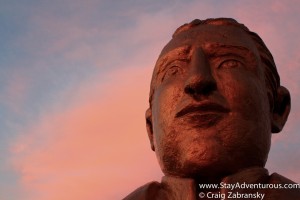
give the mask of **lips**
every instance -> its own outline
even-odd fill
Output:
[[[216,103],[208,102],[207,103],[195,104],[189,105],[180,110],[176,115],[177,118],[187,115],[193,114],[202,115],[211,115],[215,113],[216,114],[228,113],[229,111],[230,110]]]
[[[208,128],[215,125],[223,118],[225,114],[229,112],[229,109],[226,108],[216,103],[210,102],[204,102],[200,104],[191,104],[187,106],[182,109],[176,114],[176,118],[184,119],[182,120],[189,123],[192,127],[199,128]]]

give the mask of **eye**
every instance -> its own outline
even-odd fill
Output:
[[[182,73],[182,69],[178,66],[177,65],[173,65],[167,69],[162,79],[162,81],[169,78],[177,75]]]
[[[219,65],[219,68],[229,69],[232,68],[240,67],[242,64],[240,61],[234,60],[227,60],[223,62]]]

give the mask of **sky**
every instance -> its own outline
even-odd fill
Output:
[[[273,55],[281,78],[281,84],[288,88],[292,97],[292,109],[287,123],[282,132],[272,136],[272,146],[266,166],[270,173],[276,172],[300,183],[300,139],[298,118],[300,118],[300,43],[299,34],[300,2],[296,0],[265,0],[230,0],[226,1],[210,0],[123,0],[25,0],[0,0],[0,144],[0,199],[7,200],[95,200],[102,199],[111,200],[120,199],[141,185],[154,180],[159,181],[163,175],[151,150],[147,136],[144,115],[147,108],[151,74],[157,58],[164,45],[171,39],[171,35],[178,26],[198,18],[233,17],[261,36]]]

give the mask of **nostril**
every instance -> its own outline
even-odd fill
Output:
[[[195,91],[192,87],[189,86],[185,88],[185,93],[192,95],[196,92]]]
[[[217,85],[211,82],[210,83],[206,85],[206,86],[202,88],[202,92],[204,95],[208,95],[209,94],[213,91],[217,89],[216,86]]]
[[[206,80],[208,81],[201,81],[196,83],[190,84],[187,85],[184,90],[186,94],[188,94],[192,96],[204,95],[208,95],[217,89],[216,83],[214,81],[210,81]]]

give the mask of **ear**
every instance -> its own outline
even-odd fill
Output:
[[[291,104],[291,100],[289,91],[285,88],[286,87],[281,86],[277,89],[277,97],[275,100],[274,105],[274,109],[272,115],[271,123],[272,133],[276,133],[280,132],[283,128],[287,120],[288,116],[290,112]]]
[[[152,111],[149,107],[146,111],[145,115],[146,121],[146,125],[148,136],[150,141],[151,147],[152,150],[155,151],[154,142],[153,133],[152,118]]]

